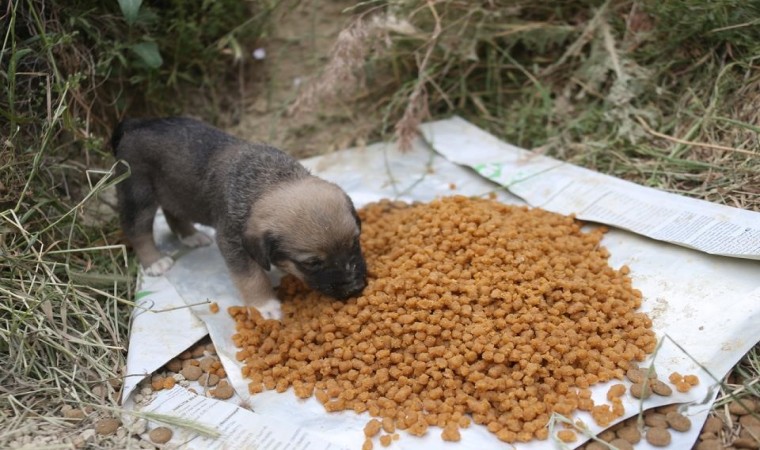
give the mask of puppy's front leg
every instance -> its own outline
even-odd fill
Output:
[[[280,303],[277,299],[266,271],[258,264],[244,248],[239,234],[234,227],[221,223],[217,228],[217,240],[221,254],[224,258],[233,280],[245,304],[257,308],[264,318],[280,320],[282,316]]]
[[[269,278],[266,273],[258,264],[252,262],[248,265],[247,270],[235,270],[231,271],[231,275],[242,298],[246,305],[255,307],[265,319],[271,319],[280,320],[282,316],[281,307],[279,300],[277,300]]]

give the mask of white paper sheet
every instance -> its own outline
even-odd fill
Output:
[[[703,382],[687,394],[675,393],[671,398],[653,398],[645,402],[645,408],[671,403],[700,402],[707,398],[709,403],[688,409],[694,426],[688,433],[674,433],[674,445],[688,449],[696,440],[715,394],[709,387],[715,383],[691,358],[705,366],[717,378],[722,377],[760,338],[760,261],[716,256],[613,229],[602,241],[611,253],[610,264],[615,268],[627,263],[636,288],[644,294],[643,310],[651,314],[658,337],[667,335],[684,348],[689,357],[667,338],[655,360],[658,373],[666,375],[674,371],[697,374]],[[225,308],[239,302],[216,246],[189,251],[180,258],[167,276],[156,279],[145,278],[141,291],[158,289],[168,283],[185,304],[196,304],[210,299],[221,304],[220,314],[209,314],[207,304],[193,307],[193,313],[205,323],[239,398],[251,404],[260,422],[275,427],[283,423],[310,436],[347,448],[360,448],[363,441],[363,427],[371,417],[347,412],[328,414],[315,399],[299,400],[290,390],[282,394],[267,392],[250,397],[234,356],[236,350],[230,341],[235,327]],[[523,202],[467,168],[454,165],[419,141],[411,152],[399,153],[393,145],[380,144],[361,149],[348,150],[303,161],[315,174],[340,184],[359,206],[384,198],[427,201],[439,196],[455,194],[480,195],[496,191],[500,200],[509,203]],[[199,336],[186,308],[161,313],[141,314],[135,318],[130,344],[129,373],[148,373],[195,342]],[[495,143],[466,122],[458,124],[460,133],[453,133],[451,120],[425,124],[424,131],[437,150],[453,158],[467,158],[467,164],[481,165],[472,155],[489,148],[486,154],[502,163],[527,157],[521,149],[516,156],[512,146],[496,147]],[[396,449],[473,449],[503,448],[504,444],[482,427],[474,426],[462,431],[462,441],[456,444],[441,442],[439,431],[433,427],[423,439],[401,433],[403,437],[389,448]],[[544,192],[547,200],[539,206],[546,207],[556,195],[555,178],[550,178],[547,186],[531,185],[531,193],[514,189],[524,183],[511,184],[510,189],[527,198],[534,191]],[[166,297],[172,297],[172,288],[167,288],[144,297],[141,301],[155,303],[155,309],[165,309]],[[174,322],[172,334],[160,334],[145,322],[146,318],[161,317],[162,328]],[[164,221],[159,216],[155,233],[162,242],[173,242]],[[520,449],[556,448],[550,440],[515,446]],[[594,399],[603,402],[608,385],[600,385],[593,388]],[[625,401],[626,417],[635,415],[639,404],[630,399]],[[578,416],[595,431],[601,431],[587,414],[579,412]],[[745,215],[730,208],[724,217],[742,221]],[[157,343],[170,338],[174,354]],[[170,392],[160,391],[159,400]],[[636,448],[650,448],[644,442]],[[150,364],[141,359],[148,355]],[[125,390],[124,399],[132,392]]]
[[[329,443],[299,428],[291,426],[288,422],[280,423],[269,418],[263,419],[259,414],[237,406],[233,403],[213,399],[192,393],[184,388],[175,385],[173,389],[161,392],[142,407],[141,412],[178,416],[196,421],[219,432],[219,437],[204,436],[181,428],[176,428],[171,440],[172,444],[187,450],[226,450],[241,449],[274,450],[290,449],[295,450],[342,450],[342,447]]]
[[[713,254],[754,259],[760,259],[760,213],[748,211],[659,191],[533,153],[510,145],[458,117],[426,124],[421,127],[424,135],[437,151],[452,162],[469,166],[485,177],[505,187],[531,205],[562,214],[575,214],[580,219],[612,225],[652,238],[696,249]]]

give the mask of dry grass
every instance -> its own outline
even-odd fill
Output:
[[[349,86],[335,82],[331,67],[345,65],[355,74],[360,61],[372,80],[361,88],[383,108],[385,121],[378,129],[378,136],[394,135],[404,146],[422,120],[457,113],[515,144],[649,186],[752,210],[760,210],[760,165],[759,116],[754,105],[760,98],[756,65],[760,24],[750,21],[757,8],[751,5],[727,10],[730,0],[711,6],[695,0],[664,6],[648,1],[611,1],[564,4],[561,8],[529,1],[477,3],[443,1],[392,2],[360,13],[358,24],[397,22],[403,16],[403,28],[377,27],[375,31],[392,44],[357,50],[363,39],[352,40],[352,54],[336,50],[321,77],[312,83],[321,89],[304,92],[309,101],[343,94]],[[360,55],[368,60],[350,61],[351,55]],[[693,18],[695,11],[705,16]]]

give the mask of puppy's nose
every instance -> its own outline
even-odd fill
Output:
[[[355,293],[358,293],[362,291],[367,285],[367,284],[366,280],[362,278],[362,279],[357,280],[353,285],[353,287],[355,291]]]
[[[362,279],[356,279],[351,282],[345,289],[346,297],[354,296],[360,294],[366,286],[367,284],[365,279],[361,278]]]

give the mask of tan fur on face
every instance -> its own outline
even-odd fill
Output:
[[[284,250],[295,259],[313,256],[324,258],[328,255],[350,245],[359,233],[359,229],[351,212],[351,206],[345,194],[338,186],[315,177],[308,177],[278,186],[255,203],[247,225],[246,236],[261,236],[268,231],[283,238]]]
[[[293,275],[300,280],[305,281],[305,278],[303,274],[296,266],[292,261],[285,261],[281,264],[280,268],[284,271]]]

